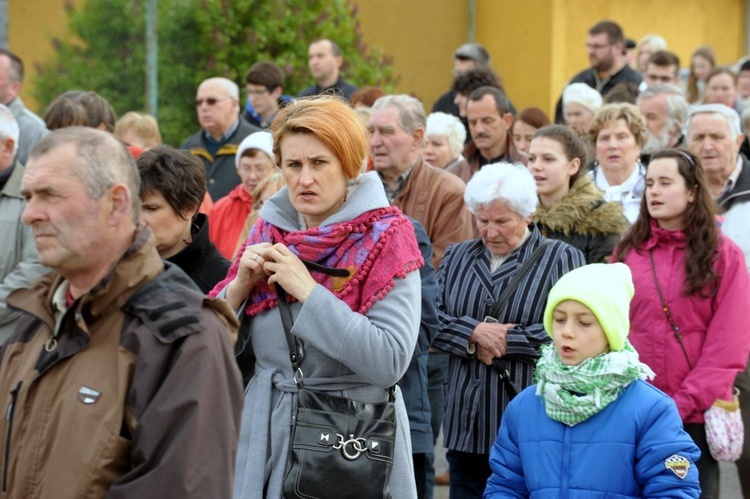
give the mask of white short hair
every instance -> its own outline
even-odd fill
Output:
[[[683,132],[687,137],[693,117],[698,114],[708,114],[713,113],[718,114],[724,118],[728,124],[730,133],[736,136],[741,134],[740,118],[737,112],[733,109],[723,104],[705,104],[701,105],[693,106],[690,110],[685,124]]]
[[[213,77],[205,80],[201,82],[201,86],[206,83],[214,83],[218,84],[225,89],[228,95],[229,96],[239,101],[239,89],[238,85],[234,82],[226,78],[220,77]]]
[[[562,94],[563,106],[567,106],[568,104],[575,103],[582,105],[594,113],[603,106],[603,99],[600,93],[595,89],[584,83],[572,83],[565,87]]]
[[[654,52],[668,49],[666,40],[662,37],[658,35],[652,34],[648,34],[639,41],[637,45],[638,50],[640,50],[647,46]]]
[[[427,116],[425,136],[447,136],[451,152],[456,156],[461,153],[464,147],[467,134],[466,129],[460,119],[450,114],[439,112],[434,112]]]
[[[11,110],[6,106],[0,103],[0,138],[5,139],[11,138],[14,142],[13,156],[17,153],[20,133],[18,124]]]
[[[473,176],[467,184],[464,196],[464,200],[470,212],[474,215],[478,207],[486,207],[495,201],[503,202],[512,210],[524,218],[528,218],[534,214],[538,204],[538,200],[535,181],[532,175],[524,165],[517,163],[513,164],[504,162],[485,165]]]

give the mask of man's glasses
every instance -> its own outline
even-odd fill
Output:
[[[600,50],[612,46],[612,44],[596,44],[586,43],[585,46],[587,49],[594,50]]]
[[[196,107],[200,107],[204,102],[209,106],[213,106],[217,104],[217,103],[221,101],[230,100],[231,98],[232,97],[220,98],[209,97],[204,99],[199,98],[195,100],[195,103]]]

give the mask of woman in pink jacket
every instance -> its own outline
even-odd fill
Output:
[[[718,399],[731,400],[733,383],[737,374],[745,368],[750,347],[750,286],[742,252],[734,243],[723,235],[716,221],[716,206],[707,190],[705,175],[696,157],[686,152],[672,149],[654,154],[647,170],[646,187],[639,218],[617,247],[616,259],[630,266],[636,291],[630,309],[631,330],[630,339],[643,361],[657,374],[652,383],[674,399],[686,430],[701,450],[701,458],[697,461],[703,498],[717,497],[713,492],[718,480],[718,464],[710,455],[706,442],[703,413]]]

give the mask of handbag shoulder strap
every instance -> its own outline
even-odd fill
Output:
[[[531,271],[535,267],[535,263],[540,259],[551,242],[547,240],[543,240],[526,261],[522,262],[521,267],[503,291],[490,310],[489,316],[494,318],[499,316],[501,311],[512,294],[524,279]],[[512,400],[519,392],[512,380],[504,359],[500,358],[493,359],[493,367],[505,385],[509,396],[509,400]]]
[[[679,344],[682,350],[688,364],[691,370],[693,369],[693,365],[688,355],[679,329],[674,320],[670,310],[667,305],[661,290],[656,271],[653,255],[650,249],[648,253],[652,273],[656,289],[664,312],[668,322],[673,331],[673,333]]]
[[[277,294],[279,307],[282,323],[290,352],[290,359],[295,376],[295,382],[298,376],[302,377],[301,364],[304,357],[302,346],[297,337],[292,334],[293,320],[287,297],[286,291],[277,282],[274,286]],[[306,268],[331,276],[338,277],[348,277],[350,274],[349,270],[336,268],[326,267],[311,261],[301,259]]]
[[[297,336],[292,333],[293,321],[291,310],[287,298],[287,293],[277,282],[274,285],[278,298],[278,307],[289,350],[290,360],[294,375],[294,381],[301,387],[304,381],[304,377],[301,367],[302,362],[304,359],[304,352],[303,347]],[[339,277],[347,277],[350,275],[349,270],[326,267],[303,259],[302,261],[308,269],[320,272],[324,274]],[[390,403],[395,401],[395,385],[388,388],[389,398]]]
[[[551,245],[551,241],[542,240],[539,245],[532,253],[528,259],[521,263],[521,267],[500,295],[498,299],[494,302],[490,311],[489,316],[494,317],[498,317],[503,308],[510,296],[516,289],[527,275],[535,268],[535,264],[542,256],[549,245]]]

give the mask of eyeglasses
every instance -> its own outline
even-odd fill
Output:
[[[585,46],[587,49],[594,50],[598,50],[606,48],[612,46],[612,44],[594,44],[586,43]]]
[[[195,100],[195,103],[196,107],[200,107],[204,102],[209,106],[213,106],[217,104],[218,102],[233,99],[230,97],[222,98],[218,98],[210,97],[209,98],[201,99],[199,98]]]
[[[250,89],[245,89],[245,92],[247,96],[253,96],[262,95],[269,92],[270,91],[266,88],[261,88],[263,89],[258,89],[254,90]]]

